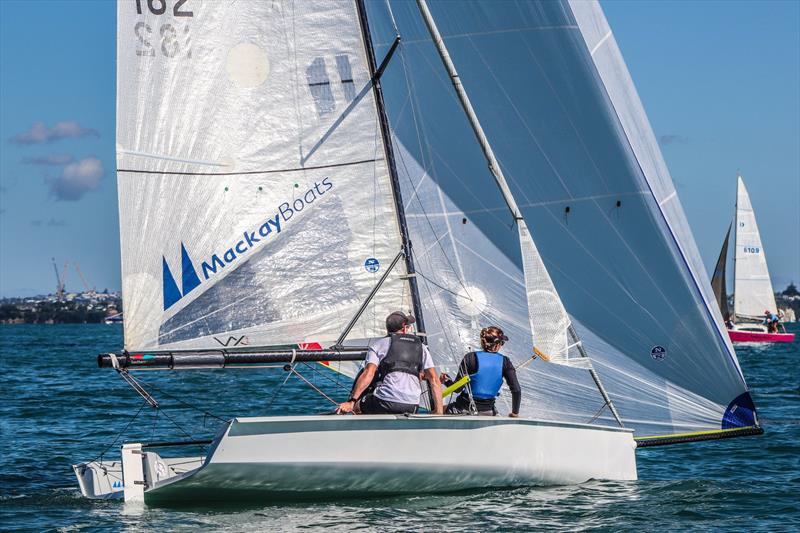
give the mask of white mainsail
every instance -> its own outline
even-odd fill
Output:
[[[314,0],[295,3],[253,2],[156,3],[119,1],[118,8],[117,154],[125,319],[125,346],[127,350],[256,346],[333,341],[403,246],[358,13],[354,2]],[[412,306],[402,260],[351,332],[351,339],[382,336],[387,313]]]
[[[765,310],[777,313],[777,307],[769,274],[764,250],[752,205],[742,177],[738,175],[737,180],[737,194],[735,220],[734,263],[734,315],[739,318],[761,320]]]

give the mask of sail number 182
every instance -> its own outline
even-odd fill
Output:
[[[155,15],[161,15],[165,13],[167,9],[167,0],[136,0],[136,4],[137,14],[141,15],[143,13],[141,4],[146,3],[148,10]],[[189,0],[176,0],[174,4],[172,13],[174,17],[193,17],[193,12],[181,7]]]

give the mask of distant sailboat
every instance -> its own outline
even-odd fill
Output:
[[[419,493],[504,486],[576,483],[591,479],[636,479],[635,447],[761,434],[756,410],[714,304],[713,295],[666,166],[600,4],[580,1],[432,3],[305,0],[301,2],[189,2],[118,2],[117,152],[126,350],[98,357],[100,367],[115,369],[153,408],[159,404],[134,377],[135,371],[277,365],[297,374],[315,361],[352,377],[371,340],[385,335],[384,319],[390,311],[412,308],[438,367],[453,374],[463,354],[475,347],[480,326],[499,325],[511,338],[502,350],[515,363],[523,389],[522,418],[467,416],[241,416],[224,424],[199,458],[167,459],[157,453],[160,446],[188,443],[126,443],[120,461],[94,461],[73,466],[85,496],[157,503],[275,495]]]
[[[792,342],[795,334],[783,332],[770,332],[763,323],[765,311],[777,314],[778,310],[769,274],[764,250],[750,198],[741,175],[737,175],[737,197],[734,221],[734,280],[733,284],[734,296],[733,309],[729,310],[726,289],[726,271],[729,237],[732,230],[729,226],[712,278],[712,286],[723,317],[729,321],[728,333],[733,342]]]

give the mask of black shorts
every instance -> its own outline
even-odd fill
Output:
[[[482,416],[497,416],[497,411],[495,407],[494,400],[474,400],[475,411],[472,408],[472,403],[463,396],[458,396],[454,401],[447,405],[445,410],[445,414],[476,414]]]
[[[417,410],[418,406],[413,404],[407,404],[383,400],[375,396],[374,393],[368,393],[359,400],[359,406],[362,414],[414,414]]]

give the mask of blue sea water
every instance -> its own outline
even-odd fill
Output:
[[[197,530],[269,531],[322,530],[405,531],[414,530],[479,531],[554,530],[585,531],[800,531],[800,340],[791,345],[737,346],[737,352],[767,433],[763,436],[639,450],[637,454],[640,480],[633,482],[590,482],[577,486],[486,491],[454,494],[280,504],[243,508],[177,510],[148,508],[132,511],[117,501],[91,501],[81,498],[70,464],[92,459],[108,448],[108,456],[117,458],[120,431],[126,440],[153,440],[199,438],[211,435],[219,421],[184,404],[199,406],[215,415],[323,412],[331,404],[293,377],[274,395],[287,375],[281,370],[216,370],[139,374],[165,409],[158,417],[145,407],[136,422],[123,432],[143,402],[113,371],[96,368],[96,353],[120,348],[122,327],[101,325],[0,325],[0,530]],[[335,376],[322,369],[321,373],[306,372],[328,393],[344,398]]]

